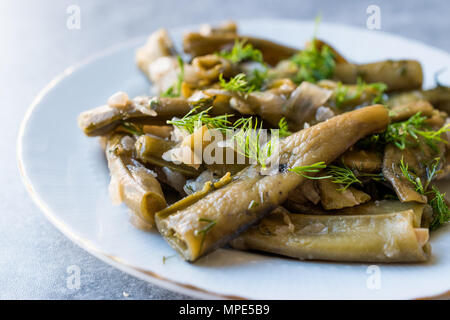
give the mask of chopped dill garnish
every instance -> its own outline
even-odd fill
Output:
[[[358,175],[360,177],[368,177],[375,181],[385,181],[384,174],[383,176],[382,172],[381,172],[377,174],[367,173],[359,172]]]
[[[356,89],[353,94],[349,94],[349,89],[350,87],[339,82],[337,87],[334,92],[336,106],[339,108],[352,104],[359,100],[364,92],[368,91],[372,91],[375,95],[371,102],[371,103],[375,104],[380,103],[384,103],[384,93],[387,88],[386,84],[380,82],[368,84],[363,81],[359,76],[358,79]]]
[[[334,183],[343,185],[343,187],[336,190],[340,191],[344,191],[353,184],[356,183],[362,186],[363,184],[359,177],[366,177],[371,179],[375,181],[380,181],[384,180],[382,173],[377,174],[367,173],[356,171],[356,173],[351,169],[344,165],[343,166],[329,165],[326,171],[331,176],[330,180]]]
[[[438,158],[434,158],[431,164],[432,165],[427,166],[426,169],[427,180],[426,187],[427,189],[431,181],[435,176],[441,172],[440,168],[439,170],[440,161],[440,157],[436,157]]]
[[[160,97],[166,97],[171,98],[180,96],[175,92],[174,86],[172,86],[167,89],[167,90],[160,94]]]
[[[317,37],[317,36],[321,21],[322,21],[322,16],[320,13],[316,16],[315,21],[313,35],[313,39],[316,39]]]
[[[288,125],[286,120],[283,116],[283,118],[281,118],[278,124],[279,130],[279,137],[282,138],[289,136],[292,134],[288,129]]]
[[[255,69],[247,75],[243,74],[239,74],[230,80],[228,83],[223,80],[223,75],[220,75],[219,80],[223,88],[229,91],[245,92],[248,93],[255,90],[260,90],[263,86],[268,77],[268,70],[263,60],[263,56],[260,50],[253,48],[252,44],[248,43],[246,45],[246,40],[244,39],[240,41],[237,38],[231,51],[222,51],[219,55],[235,63],[239,63],[245,61],[253,61],[261,63],[263,68],[261,69]]]
[[[314,83],[320,80],[329,79],[334,74],[335,66],[335,57],[331,49],[327,45],[323,45],[319,50],[316,45],[316,38],[321,20],[321,15],[319,14],[316,18],[312,41],[311,45],[293,56],[289,59],[299,68],[293,80],[298,84],[304,81],[306,81]]]
[[[206,235],[216,224],[216,222],[217,221],[204,218],[199,218],[198,221],[201,222],[207,222],[208,224],[204,227],[202,229],[198,230],[195,231],[195,235],[202,235],[201,243],[200,245],[200,249],[199,249],[201,252],[206,236]]]
[[[426,116],[421,116],[420,111],[405,121],[392,124],[388,127],[387,134],[387,142],[399,142],[399,147],[403,150],[406,146],[406,137],[409,135],[416,139],[417,139],[416,130],[425,126]]]
[[[196,106],[189,111],[183,118],[176,120],[172,119],[167,121],[167,124],[171,124],[192,134],[194,131],[204,125],[211,129],[217,129],[223,131],[230,129],[231,122],[227,119],[233,116],[233,114],[227,114],[211,117],[208,113],[212,107],[210,107],[205,110],[198,112],[201,107],[200,106]]]
[[[383,104],[386,102],[384,96],[384,94],[387,88],[387,86],[385,83],[381,82],[377,82],[375,83],[367,84],[363,84],[375,90],[377,93],[376,97],[372,100],[372,103],[375,104]]]
[[[209,97],[204,97],[200,99],[193,102],[192,102],[191,106],[194,108],[195,107],[199,107],[203,109],[213,106],[214,101],[216,97],[217,96],[213,96]]]
[[[425,190],[426,190],[423,185],[421,179],[413,172],[409,170],[409,166],[407,162],[405,165],[404,161],[403,156],[400,161],[400,169],[403,175],[410,183],[414,185],[416,191],[422,194],[425,194]]]
[[[245,93],[247,94],[255,90],[255,85],[252,85],[248,82],[247,77],[244,73],[240,73],[234,77],[230,78],[228,82],[223,78],[223,74],[219,74],[219,82],[222,88],[228,91]]]
[[[201,107],[197,105],[181,119],[173,119],[166,122],[192,134],[197,129],[204,125],[211,129],[217,129],[223,132],[237,130],[232,137],[232,141],[235,141],[237,146],[236,151],[249,159],[253,160],[265,169],[267,159],[271,156],[275,145],[277,136],[273,134],[268,142],[263,144],[262,137],[262,122],[258,122],[258,120],[251,117],[247,118],[241,118],[232,123],[227,119],[234,114],[226,114],[213,117],[208,114],[212,107],[210,107],[205,110],[198,112]],[[281,125],[280,130],[280,135],[288,135],[287,125],[284,121],[280,121]]]
[[[345,85],[342,84],[342,82],[338,82],[337,87],[334,91],[334,97],[336,106],[340,108],[341,107],[347,104],[349,100],[353,100],[354,96],[349,97],[348,93],[349,89],[349,87]]]
[[[399,122],[388,125],[387,129],[383,135],[384,139],[387,143],[392,143],[402,150],[405,149],[408,144],[408,137],[411,137],[416,140],[418,139],[416,132],[418,128],[422,128],[425,124],[426,117],[421,115],[420,111],[407,120],[402,122]]]
[[[168,257],[164,256],[162,257],[162,261],[164,265],[166,261],[171,258],[175,257],[177,255],[173,255],[169,256],[166,256]]]
[[[343,185],[343,187],[336,190],[343,191],[345,191],[351,185],[355,183],[362,185],[362,182],[358,179],[353,171],[349,168],[345,166],[343,167],[332,165],[330,165],[327,170],[327,173],[331,175],[331,181],[334,183]]]
[[[179,97],[181,94],[182,83],[184,79],[184,63],[181,57],[182,56],[177,55],[177,60],[179,65],[180,71],[178,75],[176,83],[170,87],[164,92],[159,96],[163,97]]]
[[[423,137],[425,141],[433,150],[437,151],[436,142],[442,142],[446,143],[446,141],[439,136],[445,132],[450,131],[450,124],[448,124],[436,131],[429,131],[421,130],[422,128],[426,128],[426,122],[427,117],[423,116],[419,112],[407,119],[406,121],[390,124],[383,136],[386,143],[392,143],[402,150],[407,147],[418,143],[419,136]],[[411,137],[413,141],[411,143]]]
[[[436,145],[437,142],[441,142],[447,144],[447,140],[441,138],[442,134],[450,131],[450,124],[446,124],[446,125],[435,131],[431,131],[416,130],[416,134],[417,134],[423,137],[428,146],[436,152],[438,151],[438,149]]]
[[[261,91],[264,87],[268,78],[268,70],[269,69],[266,68],[262,69],[255,69],[250,73],[246,76],[249,86],[254,88],[254,91]]]
[[[356,146],[362,149],[368,149],[374,146],[379,147],[384,145],[385,143],[381,137],[381,134],[374,134],[360,140],[356,143]]]
[[[314,83],[320,80],[331,78],[334,73],[335,67],[334,55],[329,47],[325,45],[319,50],[315,43],[315,37],[311,46],[301,51],[290,58],[293,63],[299,68],[294,78],[294,82],[299,83],[306,81]]]
[[[424,142],[434,151],[438,152],[437,144],[438,142],[447,143],[445,139],[441,138],[441,135],[450,131],[450,124],[447,124],[438,130],[435,131],[431,130],[423,130],[428,128],[426,121],[427,117],[418,112],[405,121],[389,124],[385,132],[371,136],[362,140],[359,145],[363,147],[373,144],[385,144],[392,143],[401,150],[403,150],[407,147],[413,147],[419,145],[419,137],[422,137]]]
[[[178,54],[177,59],[180,69],[180,73],[178,74],[177,85],[178,93],[181,94],[181,89],[182,83],[184,79],[184,63],[181,57]]]
[[[289,170],[305,178],[317,180],[322,179],[327,179],[333,177],[331,176],[318,176],[320,177],[310,176],[306,174],[309,173],[316,173],[327,167],[325,163],[326,162],[320,161],[322,162],[318,162],[311,165],[302,166],[294,167],[290,169]]]
[[[423,185],[421,180],[415,173],[410,171],[408,164],[405,164],[402,157],[400,164],[400,168],[403,174],[407,180],[415,186],[415,190],[421,194],[426,195],[434,194],[434,197],[428,201],[429,205],[432,207],[434,216],[432,221],[430,224],[430,230],[434,230],[443,224],[450,220],[450,210],[447,205],[446,201],[444,197],[446,193],[442,194],[434,185],[431,191],[427,191],[432,179],[439,171],[438,169],[440,161],[440,158],[435,158],[430,166],[427,166],[427,179],[425,185]]]
[[[144,134],[143,130],[142,125],[130,123],[131,122],[123,122],[122,125],[122,129],[127,132],[133,135],[139,136]]]
[[[403,175],[408,181],[414,185],[416,191],[422,194],[426,194],[432,180],[437,174],[441,172],[439,169],[440,163],[440,157],[434,158],[431,164],[426,166],[426,178],[425,185],[423,185],[422,181],[418,175],[413,171],[410,170],[408,163],[405,164],[402,156],[399,166],[401,171]]]
[[[230,51],[223,51],[218,54],[234,63],[238,63],[240,62],[249,60],[258,62],[263,63],[263,56],[260,50],[253,48],[252,44],[248,43],[246,45],[246,41],[244,38],[240,42],[237,38],[233,47]]]
[[[430,230],[436,230],[440,226],[444,224],[450,220],[450,210],[448,207],[444,197],[446,193],[442,194],[434,185],[431,190],[434,194],[434,198],[429,201],[429,203],[431,206],[435,215],[434,218],[430,224]]]
[[[262,121],[258,126],[258,122],[257,118],[253,123],[253,117],[243,118],[237,120],[234,124],[234,128],[239,130],[233,136],[233,141],[236,141],[237,147],[237,152],[243,155],[249,159],[256,161],[256,163],[260,164],[262,168],[266,168],[266,162],[268,158],[272,155],[272,151],[273,143],[272,139],[264,145],[261,144],[261,137]]]

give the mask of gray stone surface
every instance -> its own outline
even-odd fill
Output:
[[[185,1],[99,1],[86,0],[56,1],[52,0],[24,1],[2,0],[0,4],[0,97],[3,120],[0,129],[1,170],[0,183],[0,298],[5,299],[183,299],[187,297],[154,286],[123,273],[98,260],[71,242],[48,222],[32,202],[20,180],[15,158],[16,140],[19,124],[27,108],[36,95],[52,78],[74,63],[98,51],[125,40],[148,33],[161,26],[169,27],[227,19],[264,18],[312,19],[321,11],[324,21],[333,22],[365,27],[367,6],[373,4],[381,7],[382,30],[413,38],[450,52],[448,33],[450,29],[450,1],[350,1],[346,0],[336,1],[246,1],[201,1],[197,0]],[[81,30],[71,31],[66,28],[67,8],[71,3],[81,7]],[[81,269],[81,286],[79,290],[71,290],[66,287],[67,267],[71,265],[78,265]]]

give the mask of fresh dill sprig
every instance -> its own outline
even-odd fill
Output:
[[[436,230],[440,226],[444,224],[450,220],[450,210],[448,207],[444,197],[446,193],[442,194],[434,185],[431,190],[434,194],[434,198],[429,201],[434,213],[434,218],[430,224],[430,230]]]
[[[238,130],[233,136],[233,141],[236,141],[237,147],[236,151],[249,159],[253,160],[260,164],[262,168],[265,168],[267,159],[272,155],[272,151],[273,143],[272,139],[268,142],[262,146],[261,139],[262,121],[258,126],[258,121],[256,118],[253,123],[253,117],[248,118],[242,118],[237,120],[234,124],[234,128]]]
[[[160,94],[160,97],[164,97],[171,98],[180,96],[175,92],[174,86],[172,86],[167,89],[167,90]]]
[[[372,135],[358,142],[358,145],[364,149],[373,145],[384,145],[390,143],[394,144],[398,148],[402,150],[410,146],[416,146],[419,141],[419,136],[424,136],[427,144],[431,146],[435,146],[434,141],[437,137],[441,141],[440,135],[445,132],[450,131],[449,127],[445,126],[438,131],[440,132],[434,133],[435,131],[426,131],[420,129],[426,128],[426,116],[421,116],[421,112],[418,112],[405,121],[393,123],[389,124],[383,133]]]
[[[420,178],[413,172],[409,170],[409,166],[407,162],[405,165],[404,161],[403,156],[400,161],[400,165],[399,166],[401,171],[403,175],[410,183],[414,185],[415,189],[415,191],[419,192],[421,194],[425,194],[426,187],[424,187]]]
[[[316,39],[317,37],[317,36],[321,21],[322,21],[322,16],[320,13],[316,16],[315,21],[313,35],[313,39]]]
[[[281,118],[278,124],[279,130],[279,137],[282,138],[289,136],[292,134],[288,129],[288,125],[286,120],[283,116],[283,118]]]
[[[445,133],[450,131],[450,124],[446,124],[446,125],[435,131],[416,130],[415,133],[423,137],[428,146],[436,152],[438,151],[438,149],[436,145],[437,142],[448,143],[447,140],[441,138],[441,135]]]
[[[254,88],[254,91],[261,91],[264,87],[269,76],[268,74],[268,70],[265,66],[263,69],[255,69],[246,76],[247,81],[249,86]]]
[[[318,176],[320,177],[312,176],[308,175],[308,173],[317,173],[326,168],[327,167],[325,163],[326,162],[320,161],[322,162],[318,162],[311,165],[301,166],[294,167],[290,169],[289,170],[305,178],[316,180],[323,179],[327,179],[332,177],[330,176]]]
[[[248,43],[246,45],[246,40],[243,38],[241,42],[237,38],[233,47],[230,51],[223,51],[218,54],[234,63],[238,63],[240,62],[249,60],[258,62],[263,63],[263,56],[260,50],[253,48],[252,44]]]
[[[327,170],[327,173],[331,175],[331,181],[334,183],[343,185],[343,187],[336,190],[343,191],[344,191],[353,184],[356,183],[362,185],[362,182],[357,178],[355,174],[351,169],[346,166],[340,167],[341,166],[330,165]]]
[[[162,262],[164,265],[166,261],[171,258],[175,257],[177,255],[172,255],[170,256],[166,256],[168,257],[164,256],[162,258]]]
[[[383,137],[386,143],[392,143],[402,150],[409,146],[417,144],[419,141],[419,135],[423,138],[425,143],[436,152],[438,151],[436,144],[438,142],[447,143],[447,141],[441,138],[442,134],[450,131],[450,123],[435,131],[431,130],[420,130],[428,128],[425,121],[428,119],[419,112],[402,122],[399,122],[388,125],[387,129],[383,135]]]
[[[293,63],[299,68],[294,78],[294,82],[299,83],[306,81],[314,83],[321,80],[330,78],[334,73],[335,67],[334,55],[329,47],[325,45],[319,50],[315,44],[315,38],[311,46],[301,51],[290,58]]]
[[[386,84],[380,82],[368,84],[363,81],[359,76],[358,78],[357,85],[354,93],[349,95],[350,87],[339,82],[337,87],[334,91],[335,103],[338,108],[344,107],[354,103],[359,100],[364,92],[370,92],[376,95],[372,100],[371,103],[375,104],[380,103],[384,103],[384,93],[387,88]]]
[[[131,122],[122,122],[122,129],[127,132],[133,135],[139,136],[144,134],[143,130],[142,125],[130,123]]]
[[[366,173],[357,171],[357,174],[351,169],[344,165],[343,166],[329,165],[326,171],[330,176],[330,180],[334,183],[343,185],[343,187],[336,190],[340,191],[344,191],[353,184],[356,183],[360,185],[363,185],[362,181],[358,178],[362,177],[366,177],[376,181],[384,180],[382,173],[378,174]]]
[[[340,108],[341,107],[347,104],[349,100],[353,100],[354,96],[349,97],[348,90],[349,92],[349,87],[345,85],[342,84],[342,82],[338,82],[336,89],[334,91],[334,98],[336,106]]]
[[[314,83],[321,80],[330,78],[334,73],[336,64],[335,61],[335,56],[331,49],[327,45],[323,45],[319,50],[316,44],[316,38],[321,20],[321,15],[319,14],[316,18],[312,41],[311,45],[293,56],[289,59],[299,68],[293,80],[298,84],[304,81],[308,81]]]
[[[221,75],[219,79],[220,83],[228,87],[224,89],[231,91],[248,92],[261,89],[268,78],[268,70],[263,60],[263,56],[260,50],[253,48],[252,44],[248,43],[246,45],[246,40],[244,39],[240,41],[237,38],[231,51],[222,51],[219,55],[235,63],[239,63],[245,61],[253,61],[261,63],[263,69],[255,69],[247,75],[240,74],[230,80],[228,84],[222,80],[223,76]]]
[[[198,100],[194,101],[191,105],[193,107],[199,107],[203,109],[209,108],[209,107],[213,106],[214,101],[216,97],[217,96],[210,96],[212,97],[207,96],[209,97],[204,97]]]
[[[436,158],[434,158],[431,164],[431,165],[426,166],[426,171],[427,179],[425,187],[426,190],[430,184],[432,180],[437,174],[441,173],[441,170],[439,169],[440,165],[440,160],[442,160],[438,157]]]
[[[227,119],[233,116],[233,114],[227,114],[211,117],[208,113],[212,108],[211,106],[205,110],[198,112],[201,107],[200,106],[196,106],[189,111],[184,117],[180,119],[176,119],[168,120],[167,123],[175,126],[179,128],[179,129],[183,129],[192,134],[194,131],[204,125],[205,125],[210,129],[217,129],[223,131],[231,129],[231,122]]]
[[[450,124],[447,124],[441,128],[435,131],[431,130],[422,130],[424,129],[428,129],[426,122],[427,117],[418,112],[405,121],[390,124],[384,133],[380,135],[378,142],[385,143],[392,143],[400,149],[403,150],[409,146],[416,146],[419,142],[419,137],[422,137],[424,142],[434,151],[438,152],[437,144],[438,142],[447,143],[445,139],[441,138],[441,135],[450,131]]]
[[[367,173],[362,172],[358,172],[357,176],[358,175],[360,177],[366,177],[370,178],[375,181],[385,181],[384,174],[383,176],[382,172],[381,172],[377,174]]]
[[[416,191],[422,194],[426,194],[432,180],[437,174],[441,172],[439,169],[440,163],[440,158],[438,157],[433,159],[433,160],[430,164],[426,166],[426,180],[424,185],[421,179],[414,171],[410,170],[408,163],[404,163],[404,159],[402,156],[399,166],[403,176],[412,184],[414,185]]]
[[[368,149],[372,147],[373,146],[383,146],[385,143],[384,139],[382,138],[382,134],[374,134],[362,139],[356,143],[356,146],[362,149]]]
[[[430,230],[434,230],[443,224],[450,220],[450,210],[444,197],[446,193],[442,194],[434,185],[429,192],[428,190],[433,178],[440,172],[439,168],[440,158],[435,158],[430,165],[427,166],[426,171],[426,176],[427,174],[425,186],[419,176],[414,172],[410,170],[408,163],[405,163],[402,156],[399,166],[404,177],[415,187],[415,191],[423,195],[428,195],[428,204],[432,207],[434,216],[433,220],[430,224]],[[430,201],[430,195],[435,195]]]
[[[436,186],[432,186],[432,190],[427,193],[434,194],[434,197],[428,201],[433,210],[434,215],[434,219],[430,224],[430,229],[434,230],[445,223],[450,220],[450,210],[447,205],[445,198],[445,193],[443,194],[438,190]],[[427,190],[433,178],[440,172],[439,167],[440,162],[440,158],[434,158],[431,165],[427,166],[426,171],[427,175],[427,179],[425,187],[425,190]]]
[[[247,94],[255,90],[255,86],[250,84],[247,79],[247,76],[243,73],[241,73],[231,78],[230,78],[228,82],[223,78],[223,74],[219,74],[219,82],[222,88],[228,91],[245,93]]]
[[[365,84],[365,85],[373,89],[377,94],[373,100],[372,101],[373,104],[383,104],[386,102],[384,96],[385,91],[387,90],[387,86],[385,83],[381,82],[375,82],[377,83]]]
[[[178,97],[181,95],[181,91],[182,85],[184,78],[184,63],[181,57],[182,56],[177,55],[177,60],[179,65],[180,71],[178,75],[176,83],[167,89],[166,91],[161,94],[161,97]]]
[[[198,230],[195,231],[195,235],[201,235],[202,237],[199,251],[201,251],[207,234],[216,224],[216,222],[217,221],[204,218],[199,218],[198,221],[201,222],[207,222],[208,224],[204,227],[202,229]]]
[[[427,191],[433,177],[439,172],[438,167],[439,167],[440,159],[439,158],[435,158],[430,166],[427,167],[427,179],[425,185],[423,185],[421,179],[413,172],[409,170],[408,164],[405,164],[402,157],[400,164],[400,168],[403,174],[407,180],[415,186],[415,190],[421,194],[426,195],[434,194],[434,197],[428,201],[433,210],[434,217],[430,225],[430,230],[435,230],[441,225],[445,223],[450,220],[450,210],[448,207],[444,197],[446,193],[442,194],[434,185],[431,191]]]

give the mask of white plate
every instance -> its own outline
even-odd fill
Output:
[[[223,249],[215,252],[192,264],[182,261],[157,232],[144,232],[136,229],[129,223],[126,206],[112,206],[108,193],[109,175],[103,153],[96,139],[85,137],[77,126],[76,119],[80,112],[104,103],[111,94],[120,90],[128,92],[130,96],[147,93],[149,84],[136,67],[134,61],[134,50],[146,40],[142,38],[109,50],[77,66],[67,70],[44,89],[30,108],[22,124],[18,142],[18,157],[23,179],[32,197],[52,223],[71,239],[94,255],[124,271],[174,291],[205,298],[306,299],[328,298],[387,299],[406,299],[442,295],[450,289],[450,227],[443,228],[432,236],[433,257],[429,263],[413,265],[380,265],[380,289],[368,289],[368,264],[308,262]],[[450,56],[444,52],[413,41],[380,32],[323,23],[320,27],[319,37],[325,39],[352,61],[367,62],[383,59],[413,58],[422,61],[425,73],[425,86],[432,87],[434,73],[444,67],[450,67]],[[293,46],[299,47],[312,36],[314,27],[313,22],[302,22],[264,19],[239,22],[242,34],[260,36]],[[192,26],[171,31],[171,35],[179,44],[183,30],[196,28]],[[173,256],[163,264],[163,256]]]

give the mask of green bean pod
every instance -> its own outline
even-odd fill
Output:
[[[132,159],[133,146],[128,143],[127,139],[134,139],[129,136],[121,134],[114,134],[108,138],[105,151],[111,178],[111,185],[116,190],[112,190],[119,201],[123,201],[139,219],[141,219],[150,225],[154,225],[154,213],[166,207],[166,201],[159,183],[149,170]]]
[[[148,98],[148,112],[141,107],[139,108],[133,103],[129,103],[124,107],[121,108],[104,105],[81,113],[78,118],[78,125],[87,136],[93,136],[106,135],[112,131],[124,121],[133,122],[144,124],[164,124],[166,120],[169,120],[174,117],[181,117],[190,111],[191,107],[188,101],[182,98],[156,98],[152,99]]]
[[[357,83],[358,78],[360,78],[367,83],[382,82],[386,84],[388,88],[388,91],[403,91],[419,89],[422,87],[423,77],[423,73],[422,68],[419,62],[415,60],[399,60],[397,61],[389,60],[359,65],[348,63],[337,64],[334,74],[334,78],[346,84],[352,84]]]
[[[309,215],[288,213],[283,209],[276,211],[264,219],[257,225],[253,227],[231,242],[232,247],[245,250],[255,250],[273,253],[304,260],[317,260],[371,262],[391,263],[398,262],[425,262],[430,258],[431,248],[428,241],[429,237],[428,229],[416,225],[417,217],[413,210],[401,211],[383,214],[351,215]]]
[[[233,34],[219,34],[203,35],[199,33],[192,32],[186,34],[183,39],[183,45],[184,51],[193,57],[202,56],[219,52],[224,49],[231,48],[234,44],[236,40],[244,41],[253,45],[254,48],[259,49],[262,53],[265,61],[273,66],[281,60],[290,58],[293,55],[299,50],[267,40],[248,36],[241,36]]]
[[[149,135],[141,135],[137,140],[135,146],[136,153],[136,157],[143,162],[152,165],[160,167],[167,167],[172,170],[180,173],[187,177],[194,177],[198,176],[201,171],[197,170],[192,167],[188,166],[184,164],[176,164],[162,159],[162,155],[167,151],[173,148],[176,144],[175,142],[163,139],[155,136]]]

